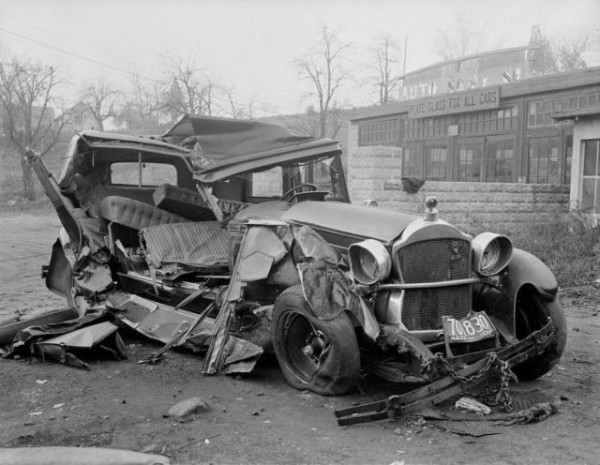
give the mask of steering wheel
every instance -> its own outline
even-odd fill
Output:
[[[310,183],[303,183],[293,187],[284,193],[280,198],[280,200],[285,201],[290,201],[294,196],[297,193],[303,189],[310,188],[307,190],[312,191],[317,191],[319,187],[314,184]]]

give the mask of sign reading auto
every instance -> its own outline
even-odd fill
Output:
[[[408,117],[412,119],[432,117],[449,114],[475,111],[480,110],[496,108],[499,106],[499,88],[486,88],[477,90],[440,95],[424,99],[416,100],[409,105],[408,113]]]

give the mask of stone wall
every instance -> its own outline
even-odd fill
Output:
[[[441,218],[452,223],[461,225],[471,230],[488,229],[499,231],[509,231],[520,224],[544,221],[555,221],[560,218],[567,219],[569,204],[569,185],[563,185],[500,183],[476,183],[427,181],[416,193],[406,193],[402,180],[402,148],[385,146],[358,147],[357,125],[351,125],[349,132],[348,163],[348,180],[350,195],[353,203],[363,203],[367,200],[376,200],[380,208],[417,213],[423,210],[425,198],[431,195],[437,197]]]

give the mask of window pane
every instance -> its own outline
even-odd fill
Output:
[[[177,185],[177,172],[175,166],[162,163],[142,163],[142,185],[147,186],[158,186],[167,183]]]
[[[487,149],[488,156],[487,171],[487,182],[512,182],[512,168],[514,156],[513,149],[513,141],[502,141],[500,142],[489,142]]]
[[[598,140],[588,140],[584,142],[584,165],[583,176],[595,176],[597,172],[597,166]]]
[[[252,173],[252,197],[280,197],[283,193],[283,184],[282,167],[275,167],[269,170],[258,173]]]
[[[529,164],[528,183],[550,183],[559,184],[560,180],[559,173],[560,173],[559,152],[558,146],[560,138],[555,137],[551,138],[544,138],[530,139],[529,144]]]
[[[480,145],[469,146],[461,147],[459,151],[458,181],[473,182],[477,182],[481,180],[481,166],[482,150]]]
[[[539,175],[539,141],[535,140],[530,141],[529,156],[529,183],[537,183]]]
[[[135,162],[129,163],[116,163],[111,165],[111,184],[115,184],[134,185],[136,186],[141,184],[140,179],[139,163]]]
[[[423,162],[421,152],[421,150],[415,147],[416,148],[405,148],[404,153],[404,163],[403,167],[402,176],[407,177],[413,177],[421,179],[423,178]]]
[[[152,163],[142,162],[140,167],[140,163],[136,162],[123,162],[121,163],[115,163],[111,165],[111,183],[119,185],[146,186],[158,186],[167,183],[177,185],[177,169],[172,165],[161,163]]]
[[[446,163],[447,151],[445,147],[431,147],[426,150],[425,169],[425,179],[430,180],[446,180]]]

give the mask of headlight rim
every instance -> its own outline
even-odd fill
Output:
[[[508,266],[512,257],[514,248],[511,239],[506,235],[489,232],[479,233],[471,242],[471,246],[473,251],[473,267],[476,273],[482,276],[487,277],[496,275],[505,270]],[[485,253],[489,248],[494,246],[498,248],[493,264],[483,267],[482,262],[485,256]]]
[[[385,280],[390,276],[392,269],[392,258],[390,253],[382,243],[374,239],[367,239],[360,242],[350,245],[348,251],[348,256],[353,279],[357,282],[364,285],[372,285]],[[377,265],[377,270],[373,275],[369,276],[360,262],[360,254],[368,252],[375,261]]]

